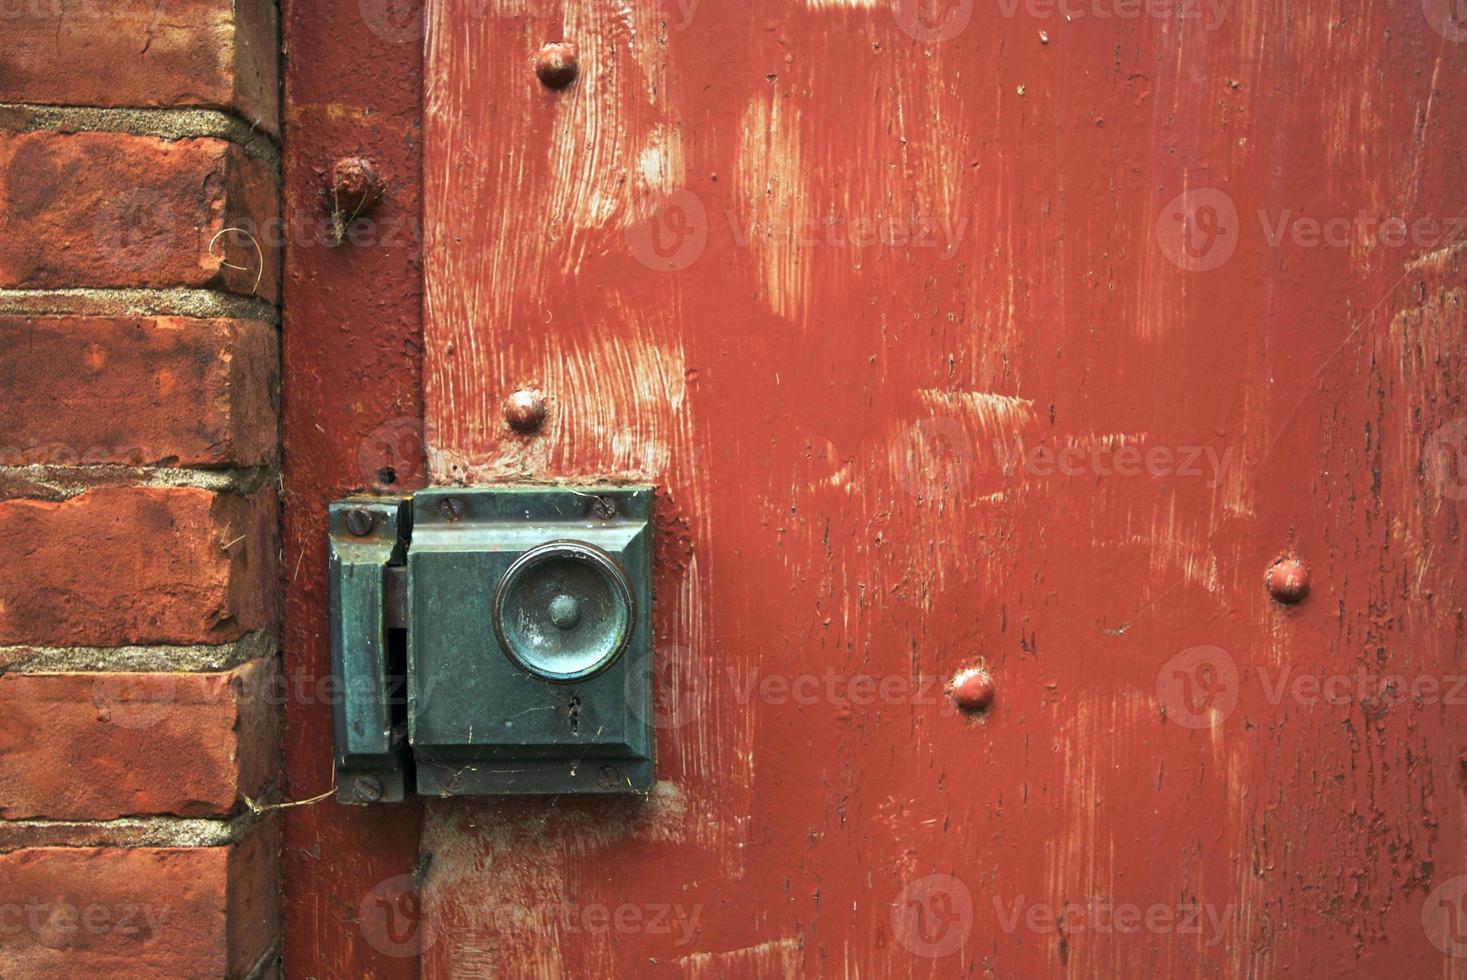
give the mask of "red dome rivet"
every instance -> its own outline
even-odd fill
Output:
[[[1281,603],[1292,604],[1302,601],[1310,592],[1310,578],[1307,568],[1298,559],[1284,558],[1274,563],[1269,569],[1266,576],[1266,586],[1272,598]]]
[[[995,688],[990,674],[980,668],[968,668],[955,675],[951,684],[951,695],[958,708],[966,712],[975,713],[987,710],[994,700]]]

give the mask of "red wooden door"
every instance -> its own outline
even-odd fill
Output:
[[[648,800],[437,800],[351,820],[413,829],[417,878],[375,852],[364,875],[341,863],[294,905],[293,944],[304,945],[334,896],[359,963],[431,976],[1467,976],[1467,687],[1463,640],[1464,250],[1467,26],[1435,0],[1360,5],[877,0],[441,3],[428,4],[424,45],[422,407],[428,483],[631,480],[656,484],[657,789]],[[562,37],[578,46],[579,76],[562,90],[536,80],[536,51]],[[551,406],[544,430],[524,437],[504,424],[505,398],[538,387]],[[959,711],[948,687],[971,667],[993,678],[988,710]]]

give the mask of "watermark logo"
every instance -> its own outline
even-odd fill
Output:
[[[954,38],[963,32],[971,21],[974,10],[974,0],[894,0],[893,15],[899,27],[908,35],[921,43],[940,43]]]
[[[125,937],[129,944],[149,945],[158,939],[171,913],[171,906],[154,906],[129,902],[97,903],[47,902],[36,896],[29,896],[26,900],[0,903],[0,937],[16,936],[28,932],[41,945],[56,949],[63,949],[77,945],[76,935]]]
[[[146,187],[136,187],[110,198],[95,214],[93,229],[96,244],[108,253],[110,264],[132,271],[143,271],[156,265],[174,249],[178,230],[174,217],[176,211],[162,193]]]
[[[1022,8],[1027,17],[1038,20],[1062,19],[1067,23],[1078,21],[1138,20],[1143,18],[1157,21],[1200,22],[1203,30],[1214,31],[1221,25],[1232,5],[1232,0],[997,0],[1004,17],[1012,19]]]
[[[1286,696],[1294,703],[1308,708],[1322,704],[1334,706],[1369,705],[1390,709],[1408,703],[1420,706],[1467,707],[1467,674],[1419,674],[1408,677],[1402,674],[1377,674],[1362,665],[1353,675],[1341,673],[1322,675],[1306,673],[1295,674],[1289,665],[1274,671],[1265,666],[1259,672],[1266,700],[1273,705],[1279,705]]]
[[[1289,208],[1271,210],[1261,207],[1245,220],[1230,195],[1216,188],[1200,188],[1176,196],[1159,214],[1155,229],[1157,244],[1169,262],[1188,272],[1205,272],[1218,268],[1234,256],[1243,233],[1259,235],[1269,248],[1330,249],[1411,249],[1418,253],[1439,250],[1467,241],[1467,216],[1452,217],[1385,215],[1358,210],[1352,214],[1309,214]],[[1251,230],[1255,218],[1258,228]]]
[[[932,417],[920,420],[903,430],[892,444],[890,460],[894,482],[913,497],[928,499],[960,493],[971,478],[974,460],[974,448],[966,427],[954,418]]]
[[[676,644],[657,644],[652,655],[653,695],[650,718],[639,718],[659,730],[681,728],[695,721],[701,714],[705,697],[710,689],[710,678],[700,659],[691,648]],[[633,713],[641,716],[640,705],[633,705]]]
[[[1157,676],[1156,693],[1167,719],[1190,729],[1209,729],[1220,725],[1237,706],[1240,692],[1240,678],[1236,663],[1228,652],[1219,647],[1202,645],[1185,649],[1168,660]]]
[[[103,673],[95,675],[92,685],[92,698],[100,720],[126,729],[147,729],[158,725],[171,714],[175,698],[175,681],[168,673],[148,674]]]
[[[973,929],[973,906],[971,893],[964,882],[950,874],[933,874],[913,881],[904,887],[892,904],[890,911],[891,926],[898,943],[914,955],[934,959],[948,956],[962,948]]]
[[[1446,956],[1454,958],[1467,957],[1467,874],[1452,877],[1439,885],[1428,894],[1422,910],[1422,926],[1429,940]]]
[[[424,13],[424,0],[359,0],[359,10],[363,21],[371,33],[390,43],[405,43],[420,40],[425,34]]]
[[[1449,42],[1460,43],[1467,40],[1467,0],[1421,0],[1423,14],[1432,30]]]
[[[425,482],[425,453],[424,420],[416,417],[400,416],[389,420],[376,427],[360,440],[357,451],[358,470],[363,486],[391,487],[402,486],[413,487]]]
[[[659,271],[678,271],[692,265],[701,255],[707,243],[709,228],[708,215],[701,199],[689,189],[681,188],[673,191],[654,194],[643,206],[642,215],[625,230],[625,238],[633,254],[644,266]]]
[[[1103,935],[1148,933],[1154,935],[1201,935],[1206,946],[1216,946],[1223,941],[1228,923],[1235,915],[1236,905],[1230,904],[1220,909],[1215,905],[1190,902],[1177,904],[1153,903],[1145,906],[1095,897],[1085,902],[1066,901],[1057,905],[1045,902],[1028,902],[1022,894],[1009,904],[995,894],[991,898],[1000,928],[1004,933],[1013,934],[1022,926],[1028,931],[1040,934],[1059,932],[1067,936],[1089,932]]]
[[[1441,496],[1454,500],[1467,500],[1467,418],[1458,418],[1440,427],[1428,439],[1423,450],[1423,464],[1428,484]]]
[[[369,944],[382,955],[397,958],[416,957],[436,943],[437,935],[427,922],[414,878],[411,874],[401,874],[381,882],[367,893],[358,907],[358,925]]]
[[[1237,208],[1229,195],[1217,188],[1199,188],[1186,191],[1171,200],[1162,210],[1156,221],[1155,232],[1158,245],[1164,256],[1174,265],[1188,272],[1210,271],[1223,265],[1234,255],[1240,238],[1240,223]]]

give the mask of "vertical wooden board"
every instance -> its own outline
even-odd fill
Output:
[[[282,22],[286,50],[284,151],[286,275],[283,325],[284,569],[286,602],[282,647],[286,684],[278,693],[285,717],[286,799],[307,801],[333,788],[332,707],[343,692],[331,684],[328,634],[326,524],[328,502],[353,493],[411,491],[427,482],[421,443],[421,216],[419,198],[421,157],[422,29],[410,3],[369,0],[286,2]],[[284,953],[286,975],[297,978],[355,977],[398,980],[417,976],[420,936],[412,872],[418,863],[418,802],[354,808],[328,800],[283,809]],[[333,248],[328,210],[331,166],[337,158],[361,155],[372,161],[388,190],[354,225],[348,242]]]
[[[1463,863],[1463,707],[1445,696],[1462,661],[1462,505],[1438,462],[1464,411],[1461,239],[1464,52],[1427,3],[1352,10],[1242,2],[1063,17],[1047,4],[932,6],[876,0],[634,5],[503,1],[429,5],[425,123],[425,396],[433,481],[648,479],[660,487],[656,589],[660,786],[648,802],[439,800],[425,814],[427,975],[1228,976],[1467,973],[1431,941]],[[531,69],[539,44],[565,36],[580,45],[581,77],[564,93],[542,88]],[[983,664],[996,678],[995,706],[977,720],[954,711],[943,687],[960,669]],[[516,436],[500,417],[504,397],[526,385],[546,391],[552,412],[541,435]],[[1285,554],[1307,562],[1314,593],[1294,609],[1269,599],[1264,571]],[[1444,681],[1440,696],[1387,704],[1381,676]],[[1338,704],[1309,691],[1345,677]]]

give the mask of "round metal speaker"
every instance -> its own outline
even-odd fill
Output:
[[[501,647],[514,664],[533,675],[556,683],[586,680],[613,665],[630,641],[635,622],[635,595],[626,572],[610,554],[589,543],[562,539],[540,545],[520,555],[508,568],[493,597],[492,624]]]

